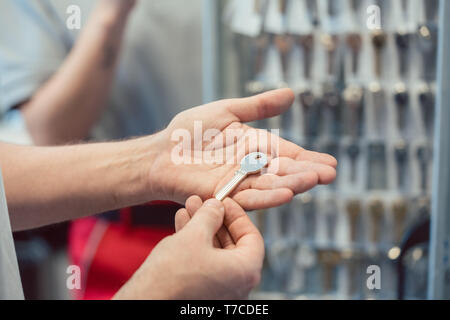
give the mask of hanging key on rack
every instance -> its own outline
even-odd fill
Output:
[[[434,135],[433,134],[433,127],[435,111],[435,95],[429,84],[423,84],[419,91],[419,99],[421,110],[422,119],[426,133],[430,136]]]
[[[428,182],[429,174],[428,176],[429,166],[432,159],[432,151],[430,147],[425,145],[422,146],[419,146],[417,150],[417,158],[419,163],[421,180],[421,191],[425,193],[426,193],[428,189]]]
[[[288,66],[288,62],[292,47],[292,40],[291,36],[284,34],[282,35],[278,35],[274,36],[274,41],[277,48],[280,54],[282,63],[283,75],[284,79],[287,79]]]
[[[277,47],[281,57],[284,79],[287,79],[288,64],[289,56],[291,52],[293,41],[291,35],[285,34],[278,34],[274,36],[274,40],[276,47]],[[285,17],[286,11],[286,0],[279,0],[279,10],[281,15]]]
[[[361,201],[356,199],[355,200],[351,200],[347,202],[346,208],[348,220],[350,228],[350,240],[352,244],[356,243],[357,239],[357,233],[359,221],[362,212],[362,208]]]
[[[347,155],[349,160],[350,166],[350,181],[352,184],[357,182],[358,161],[358,159],[360,155],[360,148],[357,142],[355,141],[350,144],[347,148]]]
[[[383,64],[383,54],[386,46],[387,40],[387,35],[384,31],[380,30],[379,30],[372,32],[372,42],[375,52],[375,73],[378,78],[382,78]]]
[[[241,80],[244,84],[245,91],[244,95],[253,95],[261,93],[266,90],[264,84],[257,79],[263,70],[269,44],[269,38],[267,34],[263,34],[255,38],[251,38],[244,36],[239,36],[237,40],[239,45],[240,51],[244,51],[249,50],[249,55],[240,54],[240,61],[244,61],[243,64],[250,67],[242,70]]]
[[[355,294],[357,294],[358,290],[358,286],[359,286],[361,282],[359,277],[361,269],[359,265],[359,260],[360,258],[358,254],[352,250],[347,249],[341,252],[343,263],[347,270],[347,278],[348,282],[347,287],[346,294],[348,298],[353,298]]]
[[[377,134],[382,136],[385,131],[385,127],[386,123],[384,116],[386,112],[385,108],[386,104],[386,97],[385,92],[382,88],[379,82],[372,82],[369,86],[369,90],[371,94],[372,98],[374,113],[373,111],[374,119],[374,128]]]
[[[419,27],[418,34],[418,42],[422,55],[423,79],[427,81],[435,81],[436,79],[437,50],[437,25],[433,23],[427,23]]]
[[[362,132],[363,112],[363,107],[364,89],[357,85],[349,85],[344,91],[343,95],[345,103],[348,109],[348,111],[350,122],[351,123],[347,125],[350,131],[349,133],[353,138],[357,138],[361,136]]]
[[[406,218],[408,213],[408,204],[405,198],[400,198],[393,202],[392,210],[394,223],[394,240],[397,244],[401,242],[403,235],[405,227]]]
[[[415,199],[415,208],[417,219],[429,219],[429,218],[431,214],[431,200],[430,196],[426,195],[422,195]]]
[[[347,45],[349,48],[352,54],[352,72],[354,77],[356,77],[358,73],[360,52],[361,52],[362,47],[362,36],[358,33],[354,32],[356,33],[351,33],[347,35],[346,39],[347,41]]]
[[[402,31],[395,32],[395,40],[397,48],[398,54],[399,69],[399,73],[402,78],[406,78],[408,74],[408,68],[410,61],[410,47],[412,35],[410,33]]]
[[[231,19],[230,26],[231,30],[235,33],[234,42],[237,50],[238,58],[238,62],[241,67],[239,73],[240,88],[242,88],[242,95],[251,95],[260,93],[264,91],[264,85],[256,79],[261,72],[263,67],[266,53],[268,46],[268,39],[267,34],[261,34],[262,24],[262,17],[264,9],[262,4],[262,0],[250,0],[248,1],[236,3],[236,12]]]
[[[311,79],[312,74],[311,74],[313,58],[314,44],[314,37],[313,33],[308,35],[303,35],[298,37],[298,41],[300,46],[302,49],[304,54],[303,58],[304,70],[304,78],[308,80],[312,80]]]
[[[394,97],[397,108],[397,120],[398,128],[400,132],[404,132],[406,126],[408,113],[409,101],[409,93],[404,83],[402,82],[401,82],[396,85],[395,86],[394,91],[395,89]]]
[[[321,41],[327,53],[328,60],[328,64],[327,71],[329,76],[332,76],[336,74],[335,66],[336,64],[336,55],[338,44],[338,39],[337,35],[325,34],[323,35],[322,36]]]
[[[331,123],[329,122],[325,127],[331,129],[331,137],[336,138],[340,136],[340,129],[341,129],[340,125],[341,103],[341,96],[338,89],[334,83],[328,83],[328,82],[324,84],[323,94],[323,98],[322,100],[324,108],[329,112]]]
[[[384,143],[370,143],[368,149],[368,190],[385,190],[387,187],[387,180],[386,163],[387,165],[386,156],[386,148]]]
[[[320,107],[318,103],[316,103],[316,99],[312,91],[308,89],[300,91],[299,97],[301,104],[303,108],[304,122],[304,128],[305,136],[309,139],[313,138],[318,136],[320,125]]]
[[[370,227],[370,241],[375,244],[379,243],[380,238],[380,234],[381,226],[384,216],[385,210],[384,205],[381,199],[374,199],[369,203],[369,207]]]
[[[319,260],[322,265],[323,276],[322,279],[322,290],[323,294],[330,293],[333,289],[334,280],[335,276],[335,269],[339,264],[341,260],[341,256],[339,252],[332,250],[324,250],[319,252]]]
[[[399,141],[394,147],[394,154],[396,162],[397,170],[397,180],[398,186],[399,188],[404,190],[406,187],[406,175],[408,166],[409,158],[409,150],[408,146],[405,141]]]

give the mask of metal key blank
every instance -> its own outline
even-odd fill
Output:
[[[407,201],[403,198],[399,198],[393,203],[392,208],[392,212],[394,216],[394,235],[396,243],[400,243],[401,242],[404,231],[405,223],[408,212],[408,205]]]
[[[356,200],[351,200],[347,202],[346,209],[347,207],[347,212],[350,228],[350,239],[352,243],[356,242],[357,238],[357,232],[358,222],[360,215],[362,212],[362,205],[360,200],[354,199]]]
[[[347,147],[347,154],[350,161],[351,172],[350,175],[350,181],[353,183],[357,182],[357,176],[358,158],[360,154],[360,149],[359,145],[355,142],[354,142]]]
[[[311,90],[306,89],[299,94],[300,101],[303,107],[304,127],[304,133],[306,137],[310,138],[317,135],[320,127],[320,110],[319,106],[316,102],[316,98]]]
[[[394,96],[397,107],[397,117],[398,127],[401,133],[402,132],[406,129],[405,128],[407,121],[407,115],[409,103],[409,93],[404,83],[400,82],[395,87],[395,92]]]
[[[408,144],[404,141],[402,140],[397,143],[394,147],[394,153],[396,161],[397,169],[397,177],[398,185],[400,189],[404,189],[406,186],[406,177],[407,169],[409,158],[409,148]]]
[[[339,38],[336,35],[324,34],[321,39],[324,46],[328,54],[328,74],[332,76],[334,74],[335,70],[335,61]]]
[[[386,148],[385,144],[381,143],[373,143],[368,146],[368,190],[383,190],[387,189],[387,180],[386,165],[387,161],[386,156]]]
[[[386,98],[385,92],[381,86],[379,82],[376,81],[369,84],[369,90],[372,96],[374,109],[375,109],[374,113],[375,121],[374,119],[376,133],[381,136],[385,131],[383,126],[385,122],[384,116],[385,112]]]
[[[419,26],[418,33],[418,44],[420,49],[422,53],[423,67],[423,76],[424,80],[430,81],[434,81],[436,78],[436,64],[438,36],[438,26],[434,23],[429,23]]]
[[[359,58],[360,52],[362,48],[363,42],[362,36],[358,33],[350,33],[349,35],[348,33],[346,40],[347,40],[347,44],[352,54],[352,72],[355,77],[358,73],[359,62]]]
[[[433,122],[434,118],[435,108],[435,98],[434,93],[432,89],[428,84],[423,84],[419,92],[419,100],[421,108],[422,116],[424,127],[428,135],[432,135]]]
[[[362,87],[355,85],[350,85],[344,90],[343,95],[344,100],[347,107],[349,116],[350,122],[348,126],[350,131],[350,135],[354,138],[359,137],[362,133],[363,111],[364,90]]]
[[[217,193],[215,197],[217,200],[222,201],[249,175],[259,173],[268,163],[268,159],[266,154],[260,152],[256,152],[250,154],[243,158],[240,169],[236,172],[233,178]]]
[[[378,78],[381,78],[382,74],[382,54],[387,42],[387,34],[380,30],[376,30],[372,35],[372,43],[374,47],[375,51],[375,72]]]
[[[381,199],[373,199],[369,204],[369,213],[371,221],[370,240],[374,243],[378,243],[380,234],[382,220],[383,220],[384,213],[385,209],[384,210],[384,205]]]
[[[410,60],[410,45],[412,36],[410,33],[402,32],[397,32],[395,35],[395,39],[398,50],[399,64],[399,72],[401,77],[406,77],[407,75],[409,62]]]
[[[303,50],[304,56],[303,62],[304,66],[304,75],[306,79],[310,79],[311,77],[311,71],[312,59],[314,47],[314,36],[315,35],[312,34],[308,35],[304,35],[299,37],[298,41]]]
[[[431,162],[432,158],[432,152],[431,147],[425,146],[419,146],[417,150],[417,157],[419,162],[421,174],[421,189],[424,193],[425,192],[427,191],[428,181],[428,175],[429,163]]]

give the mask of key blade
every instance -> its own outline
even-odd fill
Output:
[[[233,178],[217,193],[215,197],[217,200],[222,201],[229,195],[230,195],[243,179],[244,180],[246,176],[246,174],[240,170],[238,171],[237,171]]]

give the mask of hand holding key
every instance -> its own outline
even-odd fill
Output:
[[[267,155],[258,152],[247,155],[242,161],[241,164],[241,168],[236,172],[234,177],[216,194],[216,200],[222,201],[249,175],[259,173],[268,163]]]
[[[149,188],[159,199],[176,201],[182,203],[192,195],[197,194],[204,200],[212,198],[233,178],[228,190],[218,195],[222,197],[229,196],[246,210],[256,210],[279,206],[292,200],[294,195],[305,192],[319,184],[329,184],[335,180],[337,161],[330,155],[309,151],[264,130],[254,129],[244,123],[276,116],[286,111],[292,104],[295,94],[289,89],[280,89],[244,99],[223,100],[188,110],[176,116],[169,126],[155,137],[159,142],[159,150],[149,174],[150,181]],[[247,175],[244,171],[235,176],[236,171],[241,170],[241,160],[252,153],[261,151],[267,155],[268,166],[266,173]],[[221,161],[208,162],[204,161],[211,152],[217,155],[232,155]],[[176,164],[173,160],[174,153],[185,155],[188,161]],[[209,138],[199,142],[195,140],[203,133],[213,133]],[[180,146],[180,140],[175,138],[181,135],[190,137],[186,143]],[[230,130],[237,135],[232,139],[226,139]],[[200,123],[202,132],[195,129]]]
[[[130,280],[116,295],[115,299],[186,299],[190,300],[201,299],[220,299],[224,300],[247,299],[250,292],[260,281],[264,256],[264,242],[262,236],[243,209],[235,202],[228,198],[223,203],[211,198],[204,202],[197,196],[192,196],[186,203],[186,208],[178,211],[175,218],[176,234],[166,238],[155,247],[149,257]]]

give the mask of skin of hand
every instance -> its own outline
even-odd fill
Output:
[[[252,129],[243,122],[274,116],[288,110],[294,98],[291,90],[283,89],[244,99],[224,100],[195,108],[178,115],[165,130],[154,135],[127,141],[56,147],[24,147],[0,143],[0,164],[3,174],[12,227],[16,231],[29,229],[157,200],[170,200],[184,203],[191,195],[198,194],[203,200],[210,199],[234,174],[242,157],[251,150],[245,147],[239,150],[239,143],[232,142],[224,147],[213,142],[212,148],[220,151],[236,147],[235,163],[176,164],[172,158],[174,148],[180,144],[171,139],[173,133],[180,129],[191,133],[195,121],[201,121],[204,128],[215,128],[219,133],[233,127],[247,132]],[[331,156],[306,150],[292,143],[261,130],[268,140],[280,145],[276,154],[268,154],[272,157],[266,173],[248,176],[230,196],[245,210],[261,209],[280,205],[289,202],[295,194],[304,192],[318,184],[330,183],[336,176],[336,160]],[[201,158],[211,145],[206,144],[197,147]],[[256,149],[265,142],[257,140]]]
[[[35,145],[45,146],[65,144],[86,139],[105,109],[113,80],[128,19],[136,3],[136,0],[99,0],[70,53],[52,77],[35,92],[29,100],[18,105],[24,117],[27,128]]]
[[[199,197],[193,197],[188,200],[187,207],[191,210],[192,218],[184,219],[189,215],[186,209],[181,209],[177,214],[177,233],[161,241],[152,252],[146,261],[129,281],[116,295],[115,299],[246,299],[253,288],[259,283],[264,255],[264,245],[262,237],[257,228],[253,225],[243,209],[232,200],[228,198],[222,203],[214,199],[202,203]],[[217,242],[217,234],[223,228],[227,228],[232,243],[221,245]]]
[[[126,15],[131,12],[131,11],[135,6],[137,2],[137,0],[100,0],[99,3],[99,7],[103,9],[109,9],[114,10],[114,13],[124,14]]]
[[[176,116],[167,128],[158,134],[162,144],[150,170],[150,190],[160,198],[184,203],[189,196],[196,194],[205,200],[213,197],[233,176],[240,166],[241,159],[250,152],[258,151],[259,146],[267,143],[271,151],[274,144],[279,146],[276,154],[268,155],[272,158],[265,174],[248,176],[230,196],[246,210],[251,210],[275,207],[291,201],[294,195],[305,192],[319,184],[329,184],[335,180],[337,161],[330,155],[309,151],[263,130],[258,130],[259,141],[252,141],[253,149],[249,149],[241,140],[252,135],[245,135],[250,130],[255,130],[244,123],[276,116],[288,110],[294,100],[294,95],[291,89],[281,89],[248,98],[224,100],[205,105],[188,110]],[[181,141],[172,139],[180,129],[187,131],[191,137],[196,136],[194,122],[202,124],[202,130],[217,129],[217,135],[197,147],[192,138],[186,150],[179,146]],[[233,162],[224,161],[216,163],[209,163],[201,160],[208,157],[212,150],[223,154],[235,150]],[[181,152],[191,152],[191,164],[176,164],[173,160],[174,148],[184,149]],[[239,136],[231,141],[224,141],[223,137],[229,129],[242,132]],[[200,160],[197,164],[194,160]]]

